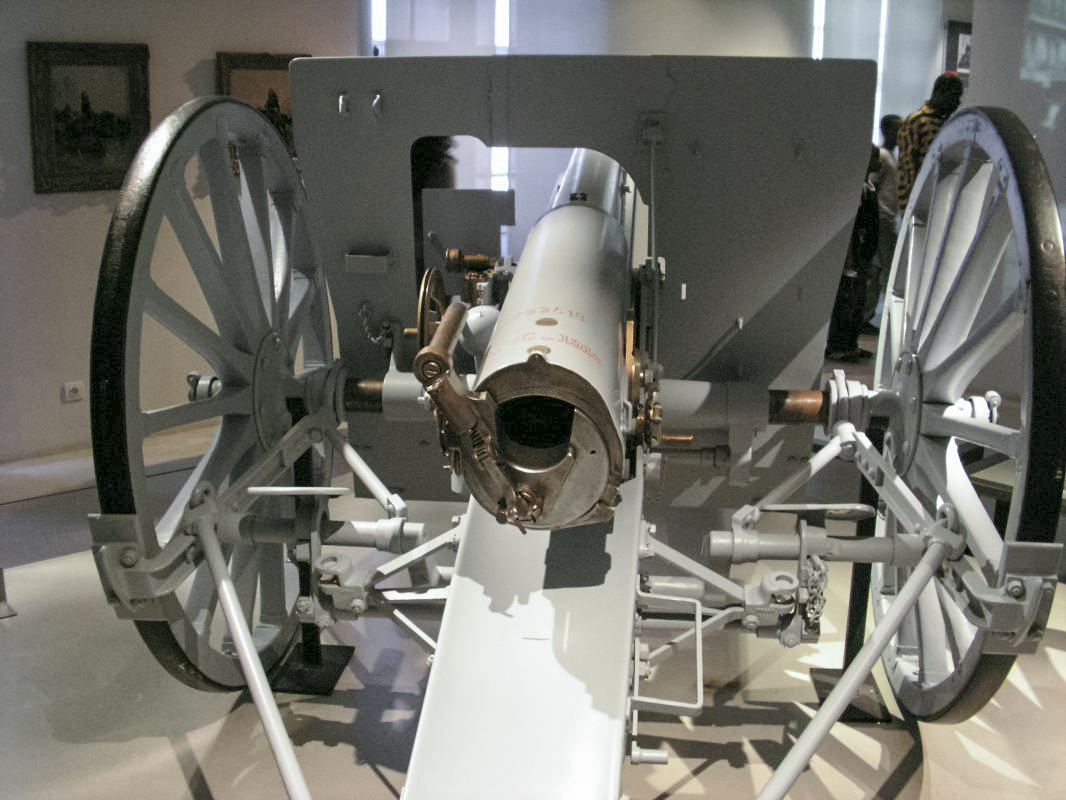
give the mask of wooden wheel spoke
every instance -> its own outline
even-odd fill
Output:
[[[225,382],[251,383],[255,357],[236,348],[228,341],[205,324],[161,289],[153,282],[149,282],[145,303],[145,313],[157,321],[184,343],[188,345],[210,363],[220,378]]]
[[[218,238],[224,279],[231,288],[233,294],[258,330],[266,331],[271,323],[267,316],[264,287],[256,270],[256,261],[245,220],[241,196],[242,179],[234,173],[234,166],[226,143],[214,140],[201,149],[201,157],[210,187],[213,217]]]
[[[904,243],[903,257],[893,285],[892,295],[897,298],[900,312],[898,323],[898,334],[897,345],[901,350],[911,344],[910,340],[915,327],[920,278],[919,270],[923,262],[928,232],[925,222],[912,216],[908,221],[906,237]]]
[[[254,629],[255,623],[254,618],[256,607],[259,583],[260,555],[259,547],[245,545],[238,545],[233,548],[233,552],[230,561],[230,572],[241,608],[244,613],[246,622],[250,629]]]
[[[1025,303],[1021,291],[1016,291],[1003,300],[990,316],[938,364],[929,366],[923,374],[925,396],[930,402],[953,403],[962,396],[975,377],[1001,352],[1017,337],[1024,324]]]
[[[929,404],[923,407],[922,430],[925,435],[933,437],[952,437],[1013,458],[1018,457],[1024,444],[1022,431],[991,422],[966,416],[955,407]]]
[[[997,568],[1002,550],[1002,539],[979,496],[970,476],[962,462],[953,440],[948,440],[943,457],[944,466],[942,498],[954,508],[960,530],[965,533],[967,546],[982,567]]]
[[[961,664],[967,650],[972,643],[977,631],[976,627],[967,619],[957,600],[940,581],[934,581],[931,585],[935,587],[947,633],[946,640],[953,665]]]
[[[313,280],[301,273],[294,273],[293,278],[293,290],[287,321],[283,328],[283,337],[290,353],[294,353],[299,345],[303,344],[304,370],[328,366],[327,360],[330,347],[328,340],[328,327],[321,314],[322,297],[319,288]]]
[[[216,585],[209,570],[206,567],[195,572],[186,598],[184,602],[185,610],[202,646],[210,646],[210,641],[213,623],[219,607],[219,597]],[[224,553],[228,551],[228,546],[224,546]]]
[[[275,329],[285,323],[285,314],[290,305],[293,279],[299,267],[300,248],[301,244],[296,235],[296,230],[301,220],[295,212],[293,193],[288,191],[272,193],[273,210],[271,214],[272,239],[274,243],[273,260],[271,266],[273,293],[275,304]]]
[[[992,168],[990,164],[983,165],[972,174],[964,174],[969,165],[969,161],[960,168],[961,173],[953,195],[949,221],[936,256],[935,269],[928,270],[930,276],[919,321],[922,342],[926,338],[940,312],[942,305],[952,293],[961,270],[975,242],[975,237],[982,223],[983,212],[987,204],[989,182],[992,175]]]
[[[252,412],[252,391],[250,387],[226,388],[212,397],[159,409],[143,412],[141,419],[141,435],[145,437],[176,428],[228,415],[239,415],[250,416]]]
[[[211,443],[173,498],[156,526],[157,535],[162,542],[168,541],[176,530],[186,511],[192,492],[203,480],[214,486],[218,486],[227,480],[227,476],[231,474],[236,464],[257,446],[254,425],[250,419],[237,422],[230,418],[216,430]]]
[[[927,220],[927,234],[924,241],[920,270],[917,275],[916,290],[912,303],[913,312],[912,325],[915,332],[922,331],[934,288],[944,275],[951,272],[950,258],[951,254],[949,245],[956,223],[959,198],[964,180],[956,168],[943,176],[934,188]],[[942,164],[937,172],[944,170]]]
[[[949,650],[944,617],[934,583],[926,584],[919,597],[915,610],[920,653],[920,673],[919,680],[926,683],[935,683],[941,681],[950,674],[952,667],[948,654]]]
[[[936,312],[929,325],[919,353],[924,364],[934,367],[951,353],[959,338],[970,331],[986,297],[997,269],[1012,235],[1012,229],[1009,209],[1002,195],[997,194],[983,216],[968,250],[965,254],[951,284],[934,305]]]
[[[277,287],[273,285],[273,234],[275,233],[270,206],[270,198],[266,184],[263,156],[258,146],[242,141],[238,145],[237,153],[240,166],[240,190],[238,194],[238,202],[251,260],[264,308],[269,316],[277,295]]]
[[[166,217],[180,244],[220,332],[238,347],[250,351],[257,343],[257,328],[250,319],[243,305],[232,295],[231,290],[224,279],[222,259],[185,185],[179,184],[165,211]]]

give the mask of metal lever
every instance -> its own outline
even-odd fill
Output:
[[[290,800],[310,800],[311,796],[280,714],[245,618],[217,536],[217,516],[211,512],[199,514],[196,521],[196,533],[217,588],[219,600],[228,624],[249,689],[263,724],[273,754]],[[209,503],[213,506],[210,487],[202,485],[195,490],[190,506]]]

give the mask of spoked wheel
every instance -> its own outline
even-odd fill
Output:
[[[93,448],[102,513],[137,516],[142,557],[159,559],[181,528],[183,515],[196,484],[208,481],[219,498],[241,476],[254,472],[257,484],[318,483],[328,479],[327,450],[310,450],[284,468],[264,460],[264,453],[286,434],[305,410],[297,398],[309,397],[333,362],[325,282],[313,257],[302,211],[305,193],[286,146],[263,115],[230,97],[192,100],[168,118],[146,140],[126,179],[106,241],[96,299],[91,356]],[[138,619],[137,628],[157,659],[176,677],[202,690],[237,687],[245,683],[207,565],[197,556],[178,586],[162,582],[152,615]],[[268,669],[284,656],[298,629],[294,608],[299,591],[298,570],[284,541],[275,543],[225,545],[229,567],[264,666]],[[250,504],[249,513],[273,520],[289,520],[296,537],[305,538],[316,518],[290,497],[261,497]]]
[[[966,564],[947,564],[928,586],[882,657],[900,707],[921,720],[958,721],[978,711],[998,688],[1014,662],[975,621],[951,588],[961,568],[973,566],[993,588],[1004,581],[1003,540],[1051,541],[1054,536],[1063,482],[1064,438],[1061,411],[1066,385],[1066,315],[1062,233],[1047,171],[1031,135],[1010,111],[963,109],[945,123],[924,162],[904,218],[889,285],[875,369],[877,390],[894,396],[894,411],[889,417],[885,448],[895,467],[932,516],[939,512],[956,521],[967,540]],[[1013,488],[1007,516],[999,531],[974,486],[974,472],[997,461]],[[882,616],[910,570],[873,565],[872,590],[875,617]],[[880,535],[906,535],[890,511],[879,523]]]

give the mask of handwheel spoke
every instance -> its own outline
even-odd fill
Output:
[[[929,401],[944,403],[954,403],[963,393],[973,380],[990,362],[998,354],[1017,337],[1024,324],[1024,298],[1020,291],[1016,291],[1003,300],[988,318],[937,365],[931,366],[923,373],[925,395]]]

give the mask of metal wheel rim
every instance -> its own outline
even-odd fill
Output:
[[[205,98],[187,103],[156,129],[142,147],[124,185],[105,246],[94,316],[92,355],[93,447],[102,512],[139,515],[145,555],[157,554],[173,534],[193,486],[202,479],[221,487],[248,467],[291,423],[290,409],[279,408],[280,394],[272,388],[275,378],[291,373],[297,353],[304,373],[331,364],[332,351],[324,280],[312,256],[303,213],[303,188],[285,145],[261,113],[231,98]],[[206,564],[201,563],[190,578],[162,599],[166,621],[137,621],[138,629],[155,656],[172,674],[200,689],[229,688],[244,685],[243,674],[226,638],[225,623]],[[299,628],[293,611],[298,590],[297,572],[283,544],[230,546],[225,549],[264,665],[268,669],[284,655]],[[168,336],[204,359],[221,382],[221,392],[205,400],[142,408],[141,362],[148,318]],[[205,423],[216,425],[213,440],[187,479],[158,518],[152,515],[143,446],[152,433]],[[206,305],[208,313],[168,294],[153,272],[153,257],[164,230],[176,241]],[[254,510],[267,516],[295,517],[292,500],[259,499]],[[208,210],[190,187],[192,163],[200,163],[199,182],[206,182]]]
[[[1007,539],[1048,540],[1053,537],[1062,487],[1063,437],[1058,416],[1064,394],[1061,365],[1066,353],[1062,235],[1046,169],[1029,133],[1014,115],[1001,109],[964,109],[945,123],[924,162],[904,218],[889,284],[875,370],[876,388],[898,391],[900,405],[890,421],[886,449],[906,481],[935,515],[938,500],[951,503],[966,534],[970,557],[993,586],[1003,581],[1000,534],[978,497],[964,463],[963,450],[972,445],[1013,458],[1017,468],[1005,535]],[[950,589],[951,568],[933,580],[883,655],[884,666],[901,708],[922,720],[955,721],[973,715],[992,696],[1013,664],[1013,656],[987,654],[986,634],[969,620]],[[999,425],[966,417],[963,399],[979,389],[985,368],[1013,353],[1020,359],[1019,403],[1013,420]],[[909,570],[873,565],[872,593],[875,618],[882,616]],[[890,512],[878,522],[880,535],[900,535]]]

